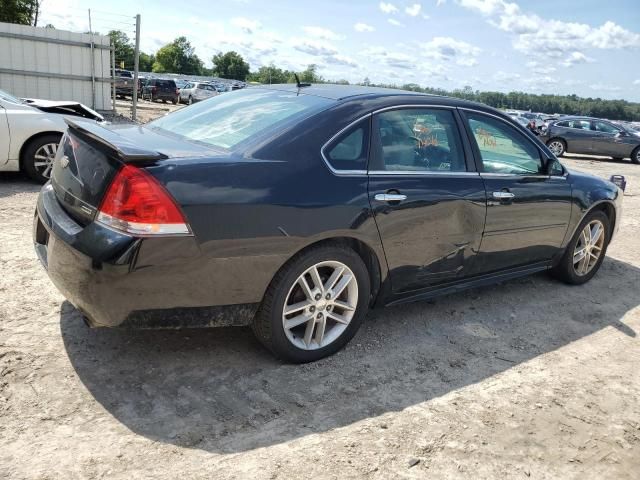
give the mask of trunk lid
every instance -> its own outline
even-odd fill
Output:
[[[195,144],[174,139],[137,125],[106,126],[90,121],[65,119],[70,128],[63,138],[52,170],[51,183],[58,200],[65,210],[81,225],[87,225],[94,219],[101,202],[113,178],[123,164],[136,164],[142,167],[147,166],[168,158],[199,157],[212,155],[211,149]]]

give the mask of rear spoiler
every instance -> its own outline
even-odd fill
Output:
[[[112,130],[106,128],[93,121],[73,120],[65,117],[65,122],[69,125],[69,130],[84,140],[95,145],[99,148],[108,150],[113,155],[125,163],[145,163],[168,158],[167,156],[159,152],[152,150],[139,148],[127,139],[118,134]]]

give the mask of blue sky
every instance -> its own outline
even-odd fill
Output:
[[[475,89],[504,91],[519,90],[536,93],[576,94],[587,97],[616,98],[640,101],[640,0],[538,0],[527,2],[516,0],[407,0],[371,1],[231,0],[216,2],[201,0],[180,1],[148,0],[43,0],[41,25],[51,23],[58,28],[79,31],[87,30],[87,9],[92,8],[94,30],[105,32],[114,27],[133,34],[132,16],[139,12],[142,17],[142,50],[151,52],[180,35],[185,35],[208,66],[217,51],[237,50],[255,68],[272,63],[288,68],[301,69],[314,62],[325,78],[356,82],[368,77],[372,82],[409,83],[452,89],[470,85]]]

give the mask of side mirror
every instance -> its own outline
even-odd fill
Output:
[[[624,137],[628,136],[628,133],[625,131],[620,131],[614,136],[617,138]]]

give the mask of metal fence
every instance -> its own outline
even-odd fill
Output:
[[[0,22],[0,89],[20,98],[38,98],[50,100],[74,100],[98,110],[109,110],[113,109],[111,97],[111,59],[110,40],[108,36],[84,34],[49,28],[43,28],[4,23]]]

